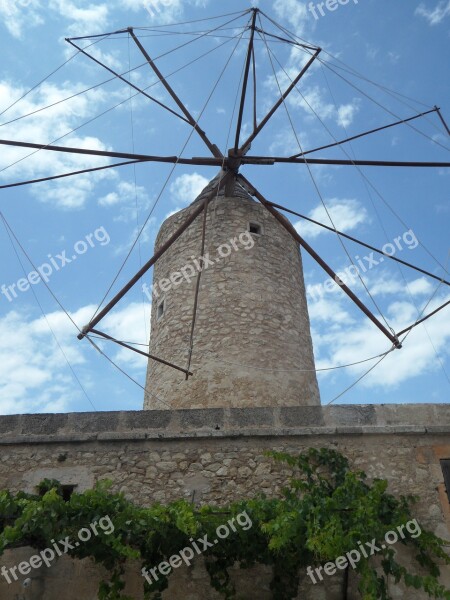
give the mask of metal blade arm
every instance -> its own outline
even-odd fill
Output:
[[[307,158],[301,157],[297,158],[281,157],[276,157],[246,156],[241,159],[241,164],[273,164],[277,163],[286,164],[334,165],[339,166],[371,166],[394,167],[428,167],[441,168],[450,167],[450,162],[424,162],[402,161],[359,160],[315,158]]]
[[[128,31],[133,40],[163,85],[186,117],[187,120],[190,124],[197,132],[211,152],[216,158],[222,158],[223,156],[217,146],[210,141],[203,130],[199,126],[191,114],[182,102],[149,55],[135,34],[132,28],[129,28]]]
[[[138,272],[97,315],[94,319],[83,328],[81,333],[77,336],[80,340],[92,331],[96,326],[128,292],[157,261],[173,244],[204,210],[207,205],[214,197],[225,185],[231,174],[226,174],[220,181],[217,187],[213,188],[205,199],[205,202],[200,204],[165,243],[162,245],[154,255]]]
[[[422,117],[434,112],[438,112],[439,110],[436,106],[435,108],[406,119],[400,120],[396,122],[367,131],[330,144],[308,150],[297,154],[290,158],[297,158],[303,156],[322,150],[338,146],[352,141],[384,130],[402,124],[404,124]]]
[[[65,40],[74,47],[80,52],[104,68],[109,72],[122,81],[143,95],[163,108],[179,118],[189,124],[189,121],[181,115],[138,87],[115,71],[85,51],[74,43],[68,38]]]
[[[111,341],[136,353],[155,361],[170,367],[174,369],[182,372],[187,375],[194,375],[187,370],[172,363],[138,349],[107,334],[96,329],[92,329],[91,332],[93,334],[102,337],[107,340]]]
[[[258,10],[259,9],[253,8],[253,14],[251,26],[251,31],[247,53],[244,76],[243,80],[240,107],[238,117],[235,140],[234,151],[237,155],[239,148],[239,141],[241,132],[243,116],[245,105],[246,96],[249,74],[253,50],[254,44],[255,27]]]
[[[0,145],[14,146],[34,149],[92,156],[98,156],[142,161],[149,162],[174,163],[190,165],[207,166],[221,166],[223,161],[219,159],[209,158],[197,158],[187,159],[174,156],[157,156],[141,154],[128,153],[109,151],[87,149],[64,146],[55,146],[47,144],[40,144],[25,142],[21,142],[13,140],[0,140]]]
[[[398,336],[400,336],[406,333],[407,333],[419,325],[426,321],[439,312],[448,306],[450,306],[450,301],[447,301],[436,309],[422,318],[415,322],[415,323],[399,332]]]
[[[122,166],[131,165],[137,164],[146,161],[139,160],[134,161],[128,161],[97,167],[80,170],[62,174],[51,176],[30,180],[23,181],[10,184],[0,185],[0,189],[4,189],[22,186],[36,183],[40,183],[69,177],[77,175],[90,173],[114,168]]]
[[[275,104],[273,107],[256,128],[247,140],[243,144],[240,149],[242,153],[253,141],[282,104],[292,91],[300,80],[310,67],[318,56],[322,48],[318,48],[310,59],[285,92]]]

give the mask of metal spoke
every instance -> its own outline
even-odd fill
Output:
[[[80,52],[104,68],[113,75],[120,80],[127,84],[131,87],[136,90],[143,95],[163,108],[179,118],[189,124],[189,121],[181,115],[152,96],[134,84],[130,81],[126,79],[118,73],[91,55],[75,44],[68,38],[65,40],[74,47]]]
[[[273,107],[260,123],[249,137],[243,144],[240,149],[241,152],[248,147],[260,132],[293,90],[297,84],[310,67],[315,60],[318,56],[322,49],[318,48],[308,62],[303,68],[288,88],[281,98],[277,101]]]
[[[96,326],[112,309],[134,286],[157,261],[173,244],[204,210],[205,204],[201,203],[162,246],[158,250],[154,255],[138,272],[116,295],[82,330],[82,332],[77,336],[80,340],[92,331]],[[225,185],[230,175],[226,174],[218,183],[208,194],[205,201],[209,202]]]
[[[252,55],[254,47],[254,43],[255,25],[258,12],[258,9],[254,8],[251,26],[251,31],[246,60],[244,76],[242,87],[242,92],[237,124],[234,149],[234,153],[238,155],[240,137],[242,125],[243,115],[244,112],[246,95]]]
[[[73,147],[59,146],[22,142],[11,140],[0,140],[0,145],[30,148],[41,150],[60,152],[74,154],[79,154],[91,156],[97,156],[135,160],[149,162],[173,163],[190,165],[207,166],[221,166],[223,161],[219,159],[203,158],[201,157],[193,159],[180,158],[176,156],[157,156],[141,154],[107,151],[86,149]]]
[[[435,110],[436,110],[439,117],[445,129],[449,136],[450,136],[450,129],[447,124],[442,114],[440,109],[436,106],[435,105]]]
[[[436,314],[445,308],[450,305],[450,300],[449,300],[439,307],[424,317],[415,322],[414,324],[406,328],[398,333],[398,337],[410,331]]]
[[[145,357],[170,367],[176,370],[183,372],[186,376],[194,374],[191,372],[170,362],[145,352],[133,347],[125,342],[120,341],[107,334],[96,329],[91,329],[91,333],[97,335],[115,343]]]
[[[364,132],[333,143],[305,151],[297,154],[290,158],[297,158],[312,153],[322,150],[338,146],[352,141],[374,133],[379,132],[398,125],[403,124],[422,117],[434,112],[438,112],[439,110],[436,106],[435,108],[406,119],[400,120],[399,121]]]
[[[99,167],[85,169],[62,174],[40,178],[36,179],[13,183],[12,184],[0,185],[0,189],[5,189],[10,188],[37,183],[45,182],[59,179],[69,177],[76,175],[90,173],[113,168],[145,162],[147,162],[143,160],[137,160],[133,161],[127,161]]]
[[[242,164],[274,164],[278,163],[293,164],[309,164],[345,166],[371,166],[394,167],[443,168],[450,167],[450,162],[424,162],[402,161],[359,160],[332,159],[318,158],[307,158],[269,157],[247,156],[242,159]]]
[[[132,28],[129,28],[130,35],[137,46],[159,79],[170,95],[184,114],[191,125],[197,132],[211,152],[215,157],[222,158],[223,156],[217,146],[210,141],[203,130],[199,126],[191,114],[182,102],[149,55],[135,34]]]

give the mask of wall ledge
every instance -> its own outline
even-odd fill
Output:
[[[0,445],[105,442],[210,438],[339,436],[344,435],[437,435],[450,433],[450,404],[390,404],[386,405],[354,405],[238,408],[177,410],[173,411],[131,411],[53,414],[29,414],[0,416]]]

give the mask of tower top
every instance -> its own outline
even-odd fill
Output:
[[[221,170],[204,188],[194,201],[194,203],[202,201],[216,189],[215,197],[224,197],[224,196],[236,198],[241,198],[250,200],[254,199],[245,183],[241,182],[236,178],[231,178],[231,181],[226,186],[219,189],[218,188],[220,182],[226,175],[227,171]]]

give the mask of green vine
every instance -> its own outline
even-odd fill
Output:
[[[99,529],[89,540],[67,550],[69,556],[79,559],[89,557],[113,574],[108,580],[101,583],[98,593],[99,600],[134,600],[123,594],[125,563],[134,558],[148,569],[168,560],[193,544],[193,540],[217,538],[216,528],[246,513],[250,526],[244,528],[237,525],[228,537],[206,549],[202,555],[213,587],[227,600],[236,599],[236,592],[228,570],[237,563],[243,570],[258,564],[269,565],[273,573],[271,587],[273,600],[291,600],[296,597],[300,579],[307,579],[307,567],[318,568],[366,542],[376,540],[382,567],[377,569],[371,556],[362,556],[355,566],[359,579],[359,591],[363,600],[389,600],[387,579],[390,575],[396,582],[425,591],[429,597],[450,600],[450,592],[439,583],[439,563],[450,564],[445,548],[448,543],[422,528],[419,537],[408,532],[394,545],[381,547],[386,534],[413,520],[411,508],[417,498],[411,496],[396,498],[387,492],[387,481],[378,479],[368,483],[363,472],[350,470],[348,460],[336,451],[325,449],[311,449],[297,456],[272,452],[267,454],[292,469],[292,475],[280,498],[268,498],[262,494],[221,507],[207,505],[197,509],[183,499],[164,506],[138,507],[122,495],[110,492],[112,483],[103,481],[84,493],[75,493],[65,502],[59,482],[46,480],[40,484],[38,494],[0,492],[0,556],[7,549],[28,545],[39,551],[51,548],[55,540],[76,540],[79,530],[108,517],[114,530]],[[167,575],[158,572],[158,580],[150,584],[143,578],[145,600],[161,600],[163,591],[167,588],[172,569]],[[410,546],[414,556],[411,567],[420,565],[427,574],[423,576],[411,573],[396,560],[396,545]]]

